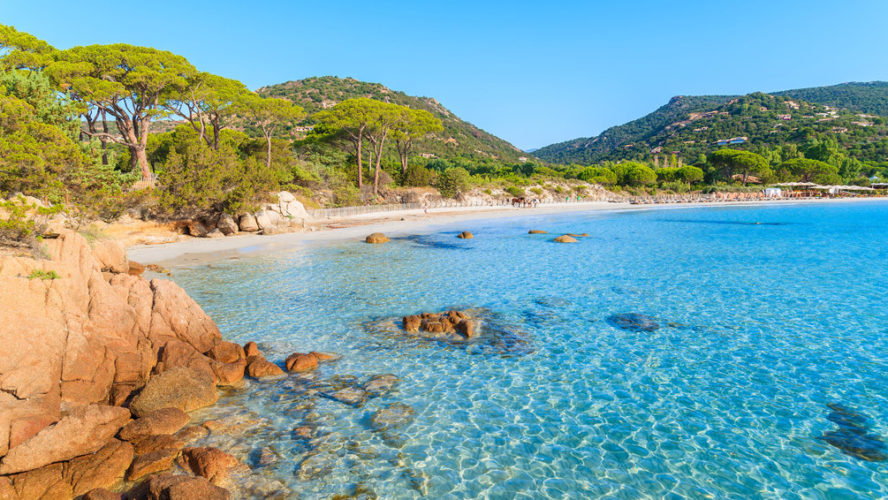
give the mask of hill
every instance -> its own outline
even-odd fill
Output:
[[[852,82],[829,86],[808,88],[776,92],[773,95],[790,97],[801,100],[861,113],[888,116],[888,82],[877,82],[864,83]]]
[[[888,155],[885,120],[875,115],[888,115],[888,82],[855,83],[780,92],[772,95],[757,93],[741,96],[679,96],[645,117],[609,129],[596,137],[577,139],[544,147],[534,152],[535,156],[549,162],[589,164],[627,159],[645,159],[660,152],[676,153],[686,161],[694,161],[697,157],[720,147],[719,141],[745,136],[742,147],[750,149],[769,148],[785,144],[802,144],[816,137],[833,139],[861,159],[884,161]]]
[[[511,144],[459,118],[433,98],[409,96],[403,92],[392,90],[381,84],[365,82],[350,78],[341,78],[328,76],[297,80],[261,88],[256,91],[261,95],[288,99],[304,107],[309,114],[332,106],[346,99],[361,97],[366,97],[409,107],[415,109],[423,109],[430,112],[443,121],[444,131],[429,139],[418,141],[415,150],[415,154],[430,157],[449,158],[494,159],[514,162],[527,155]],[[310,115],[305,124],[311,125]]]

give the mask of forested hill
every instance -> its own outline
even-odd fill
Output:
[[[509,143],[459,118],[433,98],[409,96],[403,92],[392,90],[381,84],[365,82],[350,78],[323,76],[288,82],[257,89],[259,95],[286,98],[302,106],[310,114],[306,124],[311,124],[311,114],[351,98],[366,97],[430,112],[441,120],[444,130],[430,139],[418,141],[415,150],[416,154],[445,158],[498,159],[504,161],[517,161],[519,157],[528,156]]]
[[[718,147],[718,141],[738,137],[747,137],[744,148],[751,149],[773,147],[788,143],[799,144],[816,137],[834,139],[848,149],[857,149],[864,159],[884,161],[888,146],[883,119],[858,115],[888,115],[888,82],[850,83],[832,86],[778,92],[771,95],[758,93],[741,96],[678,96],[649,115],[605,131],[597,137],[581,138],[544,147],[534,152],[534,156],[550,162],[589,164],[610,160],[647,159],[659,148],[669,152],[675,151],[687,161],[694,161],[699,154],[709,152]]]
[[[613,153],[627,145],[649,141],[654,136],[670,124],[683,120],[692,113],[706,111],[729,101],[734,96],[675,96],[665,105],[645,116],[622,125],[609,128],[597,137],[580,138],[543,147],[533,152],[533,155],[546,161],[563,164],[573,163],[591,164],[610,159]]]
[[[783,95],[810,102],[849,110],[862,113],[888,116],[888,82],[877,81],[862,83],[856,82],[846,83],[830,86],[806,88],[772,93],[776,95]]]

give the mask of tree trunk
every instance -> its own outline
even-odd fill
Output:
[[[130,164],[132,169],[139,168],[141,172],[141,179],[145,182],[153,183],[151,168],[147,159],[146,148],[140,145],[130,148],[131,158]]]
[[[358,172],[357,173],[357,179],[359,191],[363,186],[362,178],[363,174],[362,167],[362,145],[363,139],[360,132],[355,142],[356,147],[357,165]]]
[[[102,165],[108,165],[107,141],[108,141],[107,135],[100,137],[102,152]],[[105,112],[103,109],[102,114],[102,125],[104,134],[108,134],[109,130]]]
[[[271,134],[267,133],[266,132],[267,150],[266,167],[269,168],[271,167],[272,143],[271,140]]]

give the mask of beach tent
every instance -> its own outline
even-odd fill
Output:
[[[762,190],[763,194],[768,198],[776,198],[782,196],[782,189],[775,187],[769,187]]]

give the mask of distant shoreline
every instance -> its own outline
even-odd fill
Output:
[[[885,197],[867,198],[836,198],[799,200],[795,199],[693,203],[655,204],[641,204],[598,202],[567,203],[529,208],[517,208],[506,206],[480,207],[462,207],[431,209],[426,213],[421,209],[365,214],[349,217],[313,220],[317,230],[273,235],[241,234],[220,239],[192,238],[184,241],[152,245],[135,245],[127,249],[128,257],[136,262],[159,264],[166,267],[194,265],[258,254],[267,254],[290,249],[296,244],[350,240],[361,241],[368,233],[379,232],[396,237],[423,232],[432,227],[448,225],[464,221],[506,218],[514,218],[563,213],[614,212],[633,210],[662,210],[719,207],[737,207],[869,202],[888,201]]]

